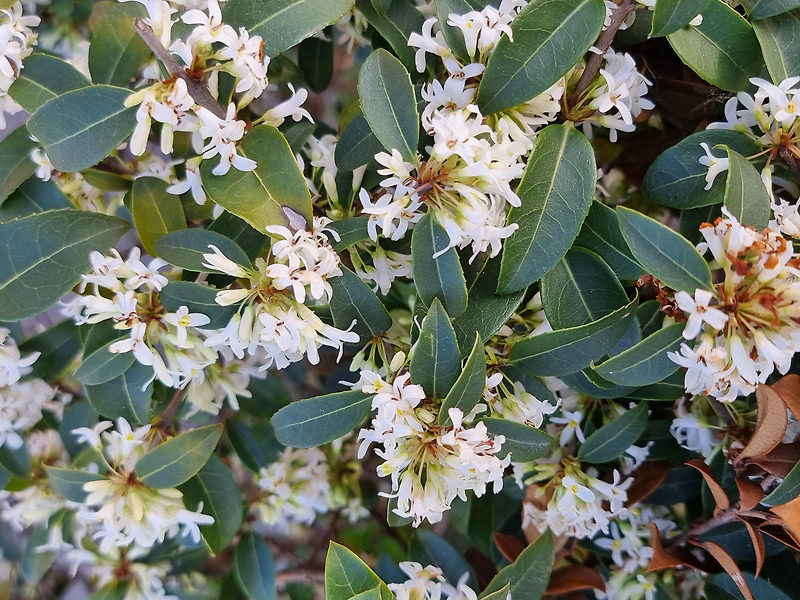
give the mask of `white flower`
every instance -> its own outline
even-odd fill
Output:
[[[723,157],[715,157],[711,152],[710,148],[705,142],[701,142],[701,145],[706,155],[699,158],[698,161],[700,164],[709,168],[708,172],[705,177],[706,183],[705,190],[710,189],[714,181],[719,174],[728,170],[729,166],[729,160],[727,156]]]
[[[202,150],[204,160],[220,155],[220,163],[211,171],[215,175],[223,175],[227,173],[231,166],[241,171],[253,171],[257,166],[254,160],[238,155],[235,142],[241,140],[244,135],[245,123],[235,119],[236,107],[232,102],[228,107],[224,120],[219,118],[206,108],[200,107],[195,110],[200,120],[199,134],[205,139],[209,140]]]
[[[714,296],[712,291],[697,288],[695,292],[694,298],[684,291],[680,291],[675,294],[675,299],[680,309],[689,314],[686,326],[683,332],[683,337],[688,340],[696,338],[700,333],[702,325],[706,323],[717,330],[722,330],[727,322],[729,317],[724,312],[710,305]]]

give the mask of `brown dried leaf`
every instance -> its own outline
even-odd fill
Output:
[[[796,374],[790,374],[783,377],[770,387],[779,395],[789,410],[794,414],[796,418],[800,419],[800,375]]]
[[[727,551],[714,542],[707,541],[695,543],[700,546],[710,553],[730,576],[746,600],[755,600],[743,575],[741,570],[735,561]]]
[[[737,463],[749,458],[755,458],[762,457],[770,453],[781,441],[785,434],[788,423],[786,405],[779,394],[770,386],[760,385],[756,390],[756,397],[758,409],[758,413],[756,429],[751,439],[747,445],[737,457]]]
[[[800,543],[800,496],[787,503],[772,507],[770,511],[781,518],[783,526],[791,537],[798,543]]]
[[[654,461],[650,462],[645,462],[636,469],[632,474],[634,481],[628,490],[627,499],[625,506],[630,507],[642,501],[659,487],[666,478],[670,471],[671,467],[669,463],[665,461]]]
[[[513,563],[519,555],[527,546],[525,542],[516,536],[500,533],[499,532],[494,534],[494,541],[499,551],[508,561]]]
[[[761,486],[747,479],[737,477],[735,480],[739,492],[740,500],[740,509],[746,511],[753,509],[758,505],[763,497],[764,493]]]
[[[558,569],[552,572],[546,592],[548,594],[563,594],[589,588],[605,591],[605,582],[599,572],[591,568],[584,565],[570,565]]]
[[[782,543],[788,547],[800,552],[800,545],[788,533],[781,525],[777,525],[773,523],[767,522],[759,525],[758,529],[763,533]]]
[[[659,530],[655,524],[651,522],[651,533],[649,545],[654,550],[646,572],[651,572],[666,568],[671,568],[683,565],[684,561],[667,552],[662,545]]]
[[[755,576],[757,578],[763,566],[765,555],[765,543],[762,534],[751,524],[745,521],[744,524],[751,538],[753,544],[756,557],[756,565]]]
[[[752,462],[776,477],[785,478],[797,462],[800,461],[800,442],[794,442],[790,444],[781,444],[764,457],[754,459]]]
[[[730,502],[722,486],[717,482],[713,473],[709,466],[699,459],[694,459],[684,463],[694,468],[701,472],[714,498],[716,505],[714,512],[715,516],[719,514],[730,507]]]

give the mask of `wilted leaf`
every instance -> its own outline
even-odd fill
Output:
[[[585,589],[594,589],[602,591],[606,590],[605,582],[601,574],[596,570],[585,565],[577,564],[571,564],[571,565],[557,569],[552,573],[547,588],[546,594],[565,594],[575,591]]]
[[[727,494],[722,487],[716,480],[716,478],[710,467],[706,463],[699,459],[693,459],[685,463],[685,464],[696,469],[701,473],[713,496],[716,504],[714,512],[715,517],[721,513],[721,512],[730,508],[730,502]]]
[[[678,567],[684,564],[684,561],[667,552],[662,545],[659,531],[656,523],[651,523],[651,534],[649,542],[649,546],[653,549],[653,553],[647,568],[647,573],[667,568],[671,568]]]
[[[780,443],[784,436],[788,425],[788,418],[786,410],[786,406],[781,398],[770,386],[760,384],[756,390],[756,396],[758,411],[756,429],[748,444],[736,458],[737,463],[749,458],[763,457],[773,450]]]
[[[733,581],[746,600],[754,600],[753,596],[740,568],[728,552],[724,548],[713,542],[707,541],[696,543],[706,550],[717,560]]]

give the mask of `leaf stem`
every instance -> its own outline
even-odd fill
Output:
[[[162,44],[151,28],[138,18],[134,22],[134,27],[139,35],[172,75],[184,80],[189,94],[197,104],[209,110],[217,117],[224,120],[226,116],[225,111],[210,93],[206,85],[189,75]]]
[[[182,402],[186,392],[185,388],[176,390],[167,406],[160,416],[161,420],[158,426],[163,432],[171,428],[174,422],[178,410]]]

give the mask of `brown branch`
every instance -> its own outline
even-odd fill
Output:
[[[173,395],[169,403],[160,416],[160,421],[158,426],[161,431],[165,431],[171,428],[174,422],[178,410],[182,402],[186,392],[186,389],[177,389]]]
[[[596,46],[599,50],[599,53],[592,53],[570,99],[569,105],[573,107],[582,94],[587,88],[599,71],[604,56],[617,33],[627,17],[636,10],[637,6],[636,0],[621,0],[613,12],[610,25],[602,32],[597,41]]]
[[[226,115],[225,111],[210,93],[206,85],[191,77],[162,44],[151,28],[138,18],[134,22],[134,27],[139,35],[172,75],[184,80],[189,94],[197,104],[209,110],[217,117],[224,120]]]

